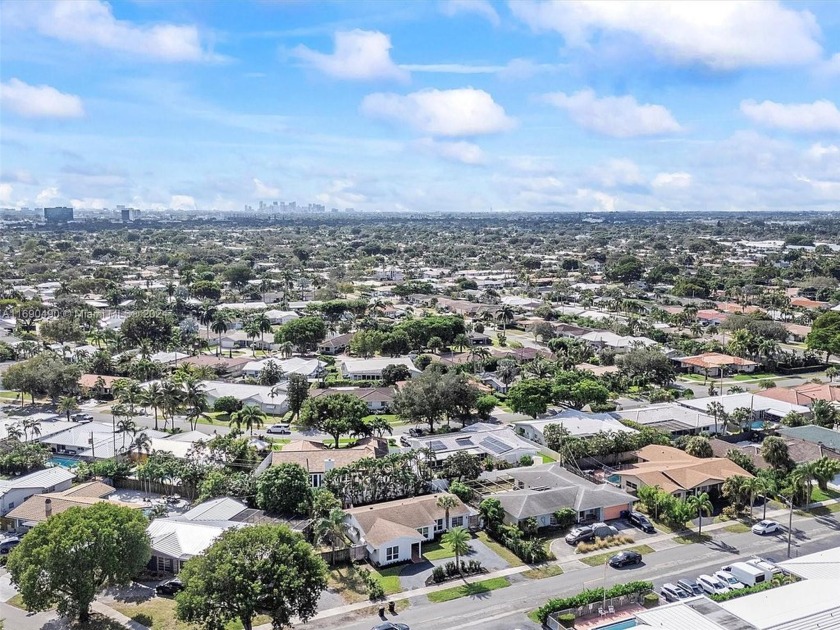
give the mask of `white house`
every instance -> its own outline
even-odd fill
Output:
[[[723,429],[722,425],[716,428],[715,418],[704,410],[688,408],[675,403],[660,403],[643,407],[618,411],[613,413],[623,419],[662,431],[676,437],[683,435],[695,435],[703,432],[716,433]]]
[[[272,325],[282,325],[299,318],[299,315],[295,312],[275,309],[271,309],[264,313]]]
[[[410,561],[418,562],[422,557],[422,543],[431,541],[452,527],[462,526],[470,528],[478,525],[477,512],[455,497],[458,505],[449,509],[449,523],[446,523],[446,511],[436,505],[439,494],[434,494],[381,503],[347,510],[345,521],[348,526],[348,535],[353,542],[365,545],[369,559],[376,567]]]
[[[515,422],[516,431],[528,439],[544,445],[544,430],[549,425],[561,425],[568,431],[570,437],[587,438],[604,431],[635,433],[634,429],[626,426],[607,413],[590,413],[569,409],[548,418]]]
[[[412,379],[422,373],[413,363],[409,357],[398,357],[394,358],[380,357],[367,359],[345,359],[341,364],[341,372],[344,378],[348,380],[380,380],[382,377],[382,372],[388,365],[402,365],[409,369]]]
[[[739,408],[745,408],[751,411],[754,421],[765,421],[777,422],[790,412],[795,412],[807,417],[811,417],[811,411],[809,407],[745,392],[740,393],[686,400],[680,400],[679,404],[691,409],[702,411],[706,411],[710,403],[720,403],[725,413],[730,414]]]
[[[429,448],[434,452],[436,463],[443,464],[448,457],[460,451],[483,458],[490,457],[518,465],[519,460],[526,455],[536,458],[540,451],[537,447],[518,436],[509,425],[492,425],[484,423],[475,423],[453,434],[427,436],[427,438],[409,439],[411,446],[416,449]]]
[[[284,375],[293,374],[301,374],[311,380],[315,380],[323,376],[325,372],[326,364],[316,359],[305,359],[297,357],[286,359],[269,358],[256,361],[251,361],[244,366],[242,371],[244,376],[258,378],[260,373],[269,363],[273,363],[279,367]]]
[[[0,516],[4,516],[13,509],[21,504],[33,495],[65,491],[71,487],[75,474],[67,469],[59,467],[53,467],[16,478],[5,480],[0,480]]]
[[[285,394],[278,391],[272,396],[272,387],[268,386],[240,384],[217,381],[204,381],[205,394],[208,404],[212,407],[219,398],[226,396],[231,396],[239,400],[245,405],[256,405],[267,414],[280,415],[285,414],[288,410],[288,400]]]

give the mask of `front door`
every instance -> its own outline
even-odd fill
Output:
[[[421,551],[421,542],[417,542],[412,544],[411,551],[411,556],[412,562],[418,562],[422,560]]]

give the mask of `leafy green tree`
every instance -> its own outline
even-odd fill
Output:
[[[695,457],[704,458],[711,458],[713,455],[712,447],[708,439],[702,436],[693,436],[687,441],[685,451],[686,453]]]
[[[270,467],[258,476],[256,482],[256,502],[258,507],[267,511],[282,514],[308,514],[311,500],[311,487],[309,475],[300,465],[292,463],[282,463]]]
[[[307,316],[290,321],[280,327],[275,333],[275,343],[280,343],[289,342],[295,345],[303,352],[314,350],[318,343],[324,339],[327,331],[325,322],[320,317],[312,316]]]
[[[479,397],[476,401],[476,410],[480,418],[484,420],[489,419],[492,412],[499,403],[498,399],[491,394],[486,394]]]
[[[460,481],[477,479],[483,470],[481,460],[476,456],[464,451],[457,451],[445,460],[444,473],[447,479],[456,479]]]
[[[122,507],[106,501],[86,507],[75,507],[54,515],[31,530],[9,556],[7,566],[12,582],[19,590],[26,608],[33,611],[43,611],[55,606],[60,615],[78,618],[83,624],[90,618],[90,606],[98,593],[108,587],[128,585],[147,563],[151,556],[149,539],[146,532],[147,520],[141,511]]]
[[[332,436],[335,441],[335,448],[339,448],[341,435],[352,433],[365,433],[362,418],[368,415],[368,408],[365,402],[355,395],[344,393],[337,393],[308,399],[301,408],[300,417],[301,423],[305,426],[315,428]]]
[[[312,491],[311,510],[311,514],[312,518],[317,519],[323,518],[330,514],[335,509],[341,509],[341,503],[331,491],[324,487],[316,488]]]
[[[308,398],[310,386],[306,376],[302,374],[294,373],[289,375],[286,386],[286,394],[289,408],[292,413],[292,418],[298,417],[302,407]]]
[[[634,348],[616,360],[617,364],[634,385],[643,386],[649,383],[653,383],[663,387],[668,385],[674,380],[676,373],[672,361],[661,352],[653,348]]]
[[[215,400],[213,407],[214,411],[225,413],[232,414],[240,410],[243,406],[241,401],[233,396],[222,396]]]
[[[479,511],[484,520],[485,527],[492,531],[496,531],[503,523],[505,515],[504,511],[499,500],[494,498],[486,498],[479,504]]]
[[[637,258],[631,255],[625,255],[606,267],[605,274],[608,279],[626,284],[633,282],[642,278],[645,271],[643,263]]]
[[[391,364],[382,369],[382,384],[386,386],[392,386],[401,381],[407,381],[411,379],[411,373],[408,367],[402,364]]]
[[[40,335],[43,339],[52,341],[63,344],[70,342],[82,342],[85,338],[85,332],[75,321],[68,319],[59,318],[51,320],[45,321],[41,323],[38,330]]]
[[[507,394],[507,402],[513,411],[523,413],[535,418],[540,414],[546,411],[549,403],[552,399],[552,386],[550,381],[539,379],[522,381],[511,387]]]
[[[245,630],[252,630],[254,617],[263,612],[271,618],[273,627],[280,629],[291,627],[294,618],[306,622],[314,616],[321,593],[327,587],[327,570],[324,562],[301,536],[283,525],[255,525],[225,531],[205,553],[188,561],[179,575],[186,588],[176,596],[178,619],[199,624],[210,630],[223,630],[229,622],[238,620]]]
[[[449,491],[460,499],[464,504],[470,501],[475,497],[475,493],[468,485],[456,480],[450,483]]]
[[[223,272],[224,277],[234,288],[241,289],[247,286],[249,280],[254,279],[254,272],[247,264],[241,263],[228,265]]]
[[[812,324],[812,330],[808,334],[806,338],[806,346],[811,350],[821,351],[826,353],[826,362],[833,355],[840,355],[840,312],[828,311],[819,316]]]
[[[152,351],[164,350],[171,342],[174,326],[174,321],[171,314],[152,310],[144,310],[129,315],[122,324],[120,330],[129,345],[139,346],[144,342],[148,343]]]
[[[276,360],[270,360],[264,365],[259,374],[259,381],[261,385],[272,386],[280,382],[284,375],[284,371]]]

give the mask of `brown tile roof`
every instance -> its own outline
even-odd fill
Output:
[[[281,451],[272,452],[270,465],[277,465],[283,463],[296,463],[302,467],[310,473],[326,473],[326,460],[330,459],[334,461],[334,468],[343,467],[365,458],[381,458],[389,453],[387,440],[380,438],[365,438],[358,441],[356,445],[348,448],[332,449],[319,442],[304,440],[296,441],[285,445]]]
[[[790,300],[791,306],[810,309],[817,309],[828,308],[830,305],[826,302],[818,301],[803,297],[795,297]]]
[[[784,324],[784,326],[789,332],[795,335],[801,336],[805,336],[811,332],[812,328],[811,326],[789,323]]]
[[[735,303],[717,302],[716,307],[720,310],[727,313],[753,313],[762,311],[759,307],[750,305],[742,305]]]
[[[353,516],[362,528],[364,536],[369,543],[378,547],[398,537],[418,536],[418,541],[422,539],[417,532],[417,528],[432,526],[436,520],[445,518],[446,511],[436,505],[439,494],[434,494],[381,503],[347,510],[346,513]],[[472,510],[455,497],[458,505],[450,509],[450,518],[460,516],[468,516],[472,514]]]
[[[830,402],[835,402],[840,401],[840,385],[810,383],[788,388],[776,387],[758,391],[757,390],[756,395],[794,404],[800,405],[809,406],[816,400],[822,400]]]
[[[104,497],[116,490],[112,487],[100,482],[91,482],[78,485],[61,492],[45,494],[37,494],[30,497],[22,504],[9,512],[6,518],[30,522],[39,523],[47,519],[46,504],[48,498],[50,502],[52,515],[61,513],[73,507],[83,507],[109,500]],[[113,503],[125,507],[140,509],[144,505],[114,501]]]
[[[840,453],[825,446],[790,436],[781,436],[788,448],[788,452],[792,460],[797,464],[813,461],[825,457],[832,459],[840,460]],[[711,438],[710,442],[715,456],[725,457],[730,449],[735,449],[746,455],[759,469],[766,469],[770,468],[760,453],[761,444],[754,444],[741,446],[727,442],[718,438]]]
[[[82,374],[78,381],[78,386],[85,388],[95,388],[97,380],[101,378],[106,388],[110,388],[114,382],[123,377],[89,374]]]
[[[728,355],[721,353],[710,352],[679,359],[680,363],[700,367],[705,369],[731,365],[742,366],[754,366],[758,365],[756,362],[741,358]]]
[[[715,457],[709,458],[696,458],[674,447],[655,445],[651,445],[638,450],[637,455],[642,462],[621,470],[616,474],[636,477],[646,485],[658,485],[664,490],[671,492],[682,490],[691,490],[700,486],[720,484],[730,476],[752,477],[749,473],[728,459]]]
[[[230,370],[239,368],[250,362],[252,359],[248,357],[225,357],[209,355],[199,355],[185,358],[180,363],[192,365],[199,367],[205,367],[218,368],[226,370]]]

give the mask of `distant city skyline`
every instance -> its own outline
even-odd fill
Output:
[[[840,7],[830,2],[611,2],[516,0],[497,2],[482,0],[316,2],[271,0],[233,2],[1,0],[0,5],[0,208],[43,207],[233,210],[285,201],[361,211],[429,211],[840,210]]]

